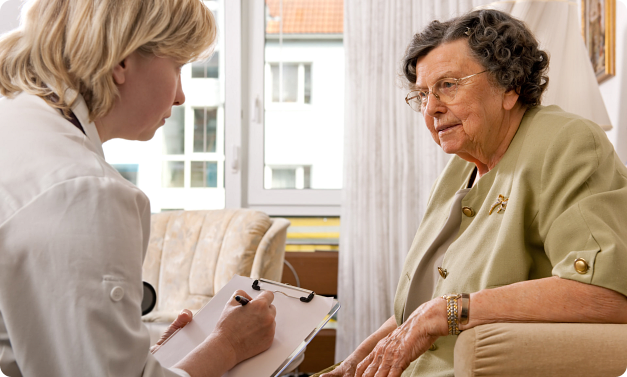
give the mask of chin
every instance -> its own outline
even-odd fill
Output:
[[[138,141],[147,141],[151,140],[154,136],[155,132],[153,132],[149,134],[144,134],[140,135],[135,139]]]
[[[158,126],[152,129],[148,129],[143,132],[139,135],[137,136],[136,140],[139,141],[147,141],[151,140],[154,136],[157,130],[157,129],[161,127],[161,125]]]
[[[441,144],[441,147],[444,152],[448,154],[456,154],[459,152],[459,148],[456,147],[458,146],[453,146],[445,144]]]

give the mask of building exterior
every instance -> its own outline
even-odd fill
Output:
[[[315,189],[340,189],[342,186],[344,99],[343,0],[266,0],[265,90],[265,158],[264,185],[266,189],[278,188]]]

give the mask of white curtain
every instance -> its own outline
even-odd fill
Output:
[[[343,195],[341,241],[339,259],[340,268],[338,293],[342,308],[339,313],[336,361],[343,360],[371,333],[393,314],[393,300],[402,265],[424,212],[432,184],[449,158],[433,141],[420,116],[408,107],[404,100],[407,91],[400,87],[399,68],[404,51],[414,33],[421,30],[433,19],[445,20],[494,1],[470,0],[425,0],[421,1],[399,0],[344,0],[344,42],[346,58],[345,174]]]

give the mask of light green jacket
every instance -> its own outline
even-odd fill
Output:
[[[627,295],[627,169],[620,161],[604,132],[594,123],[563,111],[557,106],[535,108],[527,111],[515,136],[501,161],[478,181],[462,201],[462,206],[472,207],[476,215],[470,217],[463,215],[458,235],[445,254],[442,265],[448,272],[447,278],[439,278],[433,297],[449,293],[474,292],[527,280],[555,276],[605,287]],[[433,187],[426,212],[407,257],[397,290],[394,307],[397,324],[401,324],[407,294],[413,274],[419,262],[447,219],[455,192],[466,187],[474,165],[454,156]],[[457,336],[445,336],[436,341],[436,350],[426,352],[405,371],[404,376],[453,376],[453,350]],[[500,195],[510,198],[505,211],[488,213]],[[590,269],[584,274],[575,271],[574,261],[584,257]]]

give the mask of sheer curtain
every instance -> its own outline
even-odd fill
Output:
[[[471,0],[428,0],[418,1],[396,0],[344,0],[344,41],[346,60],[345,169],[342,212],[341,243],[339,257],[340,268],[338,293],[342,306],[339,315],[338,335],[336,347],[336,360],[343,360],[369,335],[393,314],[392,304],[401,268],[425,209],[431,186],[449,159],[433,141],[421,118],[405,104],[406,90],[401,88],[398,74],[402,56],[413,34],[423,28],[433,19],[445,20],[493,1]]]

